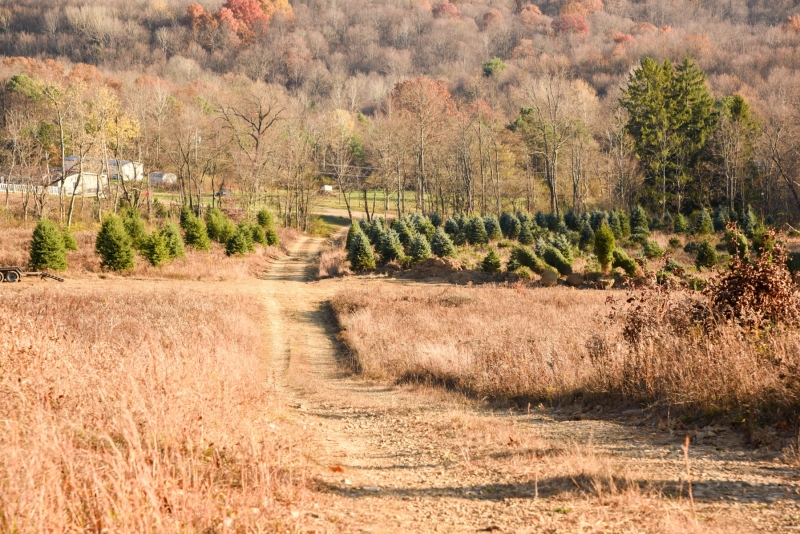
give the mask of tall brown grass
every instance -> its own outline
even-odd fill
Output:
[[[342,234],[331,239],[329,243],[315,260],[316,278],[321,279],[344,276],[351,274],[344,245],[346,240],[346,235]]]
[[[797,409],[800,386],[796,373],[800,366],[800,336],[796,329],[778,328],[770,332],[747,333],[733,325],[721,325],[713,334],[691,321],[674,321],[669,312],[691,307],[680,303],[683,294],[675,294],[676,306],[669,309],[654,301],[652,309],[660,309],[660,317],[644,318],[646,330],[638,341],[623,334],[631,319],[646,312],[634,301],[629,312],[612,318],[606,292],[573,290],[565,288],[537,289],[488,286],[475,288],[385,287],[339,294],[332,302],[343,330],[341,335],[366,375],[397,381],[420,380],[442,384],[480,396],[560,401],[582,396],[640,403],[661,403],[677,410],[741,410],[779,417]]]
[[[187,288],[140,289],[104,287],[101,295],[83,288],[48,286],[12,288],[0,301],[0,466],[0,532],[157,532],[276,531],[292,522],[287,504],[302,500],[305,468],[291,441],[274,422],[260,323],[261,310],[255,298]]]
[[[211,251],[201,252],[186,247],[186,258],[177,259],[155,268],[143,258],[137,255],[134,269],[113,276],[164,278],[183,280],[201,280],[205,281],[245,279],[260,275],[268,269],[274,259],[285,255],[291,245],[303,234],[291,228],[277,228],[281,247],[268,247],[256,246],[256,252],[243,256],[227,257],[222,245],[213,242]],[[94,251],[96,230],[79,230],[74,234],[79,247],[79,251],[71,251],[67,253],[68,266],[67,275],[71,277],[103,274],[99,258]],[[29,261],[29,250],[32,234],[32,228],[6,226],[0,229],[0,265],[14,265],[25,267]]]

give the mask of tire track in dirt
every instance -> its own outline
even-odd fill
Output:
[[[309,267],[326,240],[306,236],[295,243],[289,256],[277,260],[259,287],[268,313],[275,387],[292,415],[310,430],[307,447],[320,491],[326,495],[326,508],[300,511],[309,530],[326,532],[550,532],[782,531],[800,526],[800,490],[796,469],[777,462],[775,453],[754,452],[741,448],[741,437],[722,428],[696,439],[692,447],[693,480],[699,520],[696,524],[680,481],[685,469],[680,444],[683,438],[641,414],[619,414],[616,420],[591,419],[593,414],[537,409],[527,412],[492,412],[477,403],[433,390],[393,387],[346,375],[336,363],[340,352],[326,304],[338,291],[384,283],[381,279],[355,278],[309,282]]]

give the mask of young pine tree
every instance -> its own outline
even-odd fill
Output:
[[[417,263],[431,257],[431,248],[429,243],[423,234],[417,233],[413,238],[410,249],[410,255],[414,263]]]
[[[499,240],[503,237],[500,225],[498,219],[494,216],[488,216],[484,218],[484,224],[488,239],[491,241],[495,241]]]
[[[593,249],[595,240],[595,234],[590,224],[585,222],[580,232],[579,245],[580,249],[584,251],[589,251]]]
[[[250,224],[249,227],[251,233],[252,241],[263,246],[267,246],[268,244],[265,231],[260,225],[256,224]]]
[[[472,245],[480,245],[488,243],[488,237],[483,219],[479,216],[475,216],[469,220],[466,230],[466,235],[468,242]]]
[[[688,222],[685,216],[680,213],[677,213],[673,220],[673,231],[676,233],[687,233],[689,228]]]
[[[173,223],[166,223],[160,228],[159,232],[163,238],[168,251],[170,259],[181,258],[185,257],[184,243],[179,230]]]
[[[632,210],[630,218],[631,232],[632,234],[649,235],[649,225],[650,219],[643,207],[638,205]]]
[[[69,251],[78,251],[78,245],[74,235],[69,228],[65,228],[62,233],[64,242],[65,249]]]
[[[122,271],[134,268],[134,254],[130,238],[121,219],[112,214],[105,217],[100,230],[97,235],[95,246],[95,250],[101,259],[101,266],[114,271]]]
[[[501,272],[501,261],[499,256],[496,250],[492,247],[484,258],[482,263],[482,267],[485,272],[493,274]]]
[[[523,245],[530,245],[534,243],[535,239],[531,227],[532,221],[521,225],[521,229],[518,236],[518,241]]]
[[[378,241],[377,248],[383,263],[387,263],[391,261],[398,261],[402,260],[405,254],[397,232],[391,228],[387,228],[381,235]]]
[[[373,251],[366,236],[362,231],[354,235],[348,255],[352,270],[357,272],[374,270],[376,266]]]
[[[727,208],[721,205],[715,209],[713,222],[714,232],[724,232],[729,221],[730,220]]]
[[[280,246],[280,242],[279,237],[275,228],[271,227],[265,230],[265,238],[267,246],[278,247]]]
[[[142,256],[149,261],[152,266],[157,267],[165,262],[169,261],[171,254],[164,235],[159,231],[153,231],[151,235],[144,239],[142,244],[141,251]]]
[[[218,208],[213,208],[206,213],[206,227],[209,238],[220,243],[225,244],[236,231],[236,227],[230,219]]]
[[[353,222],[350,226],[346,238],[345,245],[345,249],[350,250],[355,235],[359,233],[363,233],[361,227],[357,223]]]
[[[240,224],[232,235],[225,244],[226,255],[230,256],[234,255],[238,255],[242,256],[254,250],[254,246],[251,229],[245,224]]]
[[[211,241],[207,233],[206,225],[201,218],[189,212],[185,219],[183,227],[185,232],[185,243],[189,246],[201,251],[209,250],[211,245]]]
[[[142,220],[140,211],[136,208],[128,208],[123,215],[123,223],[126,231],[131,239],[132,246],[137,250],[141,249],[148,237],[144,221]]]
[[[34,230],[30,251],[30,265],[33,270],[48,269],[59,271],[64,271],[67,267],[65,242],[64,237],[55,224],[48,219],[41,219],[37,224]]]
[[[256,216],[258,225],[265,230],[269,228],[273,227],[274,223],[272,213],[268,209],[264,208],[259,211]]]
[[[594,251],[601,265],[603,272],[608,272],[610,266],[613,260],[613,255],[615,248],[615,239],[612,231],[606,224],[602,224],[595,233]]]
[[[697,254],[695,258],[695,265],[699,271],[703,268],[710,268],[717,264],[718,257],[714,248],[707,240],[703,240],[699,245],[697,249]]]
[[[436,232],[431,242],[432,253],[441,258],[448,257],[455,257],[456,253],[455,248],[453,243],[445,231],[441,227],[437,227]]]
[[[709,214],[705,208],[702,208],[697,214],[695,221],[693,230],[695,234],[700,235],[708,235],[714,233],[714,227],[713,222]]]

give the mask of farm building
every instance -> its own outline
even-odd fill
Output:
[[[177,182],[177,178],[176,174],[172,173],[156,172],[151,172],[149,175],[150,183],[156,185],[173,185]]]
[[[84,173],[87,171],[99,174],[105,174],[115,181],[140,181],[144,180],[144,168],[142,163],[123,160],[112,159],[106,160],[99,158],[87,158],[83,159],[83,169]],[[67,172],[76,172],[80,170],[81,157],[76,155],[65,157],[65,168]],[[102,172],[105,170],[109,172]]]

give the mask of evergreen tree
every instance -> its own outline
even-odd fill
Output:
[[[30,265],[33,270],[49,269],[57,271],[64,271],[67,267],[65,242],[63,234],[59,231],[58,227],[48,219],[44,218],[39,220],[34,230],[30,250]]]
[[[185,203],[181,208],[179,218],[179,222],[181,229],[186,230],[186,226],[188,219],[189,221],[190,216],[194,215],[194,214],[190,207]]]
[[[611,210],[607,223],[609,227],[614,235],[616,239],[622,239],[623,236],[622,231],[622,227],[617,215],[617,210]]]
[[[348,255],[352,270],[357,272],[374,270],[376,266],[373,251],[366,236],[363,232],[359,232],[354,235]]]
[[[748,238],[752,238],[756,229],[759,225],[757,217],[751,206],[748,206],[741,214],[739,218],[739,226],[744,233]]]
[[[101,266],[114,271],[122,271],[134,268],[134,254],[130,238],[121,219],[112,214],[106,216],[97,235],[95,246],[95,250],[101,259]]]
[[[382,234],[379,240],[378,247],[382,262],[386,263],[391,261],[400,260],[405,256],[404,251],[399,236],[395,230],[391,228],[387,228]]]
[[[590,224],[588,223],[584,223],[580,233],[579,244],[580,249],[584,251],[589,251],[593,249],[595,240],[595,234]]]
[[[251,229],[247,224],[241,224],[237,226],[235,231],[225,243],[225,251],[227,256],[237,255],[242,256],[254,250],[254,246]]]
[[[604,222],[606,222],[608,217],[606,213],[601,211],[593,211],[590,216],[590,223],[593,231],[597,231],[601,227]]]
[[[206,227],[209,238],[220,243],[226,244],[236,231],[236,226],[219,208],[213,208],[206,213]]]
[[[429,218],[430,222],[434,225],[435,229],[441,227],[443,222],[441,217],[438,213],[434,212],[434,213],[429,214]]]
[[[630,216],[631,232],[633,234],[649,235],[649,217],[643,207],[638,204],[632,211]]]
[[[517,265],[526,267],[536,273],[540,274],[548,267],[530,248],[523,246],[519,246],[512,249],[509,262],[510,264],[509,270],[517,270],[512,266]]]
[[[428,241],[423,234],[417,233],[413,238],[410,249],[410,255],[414,263],[422,261],[431,257],[431,247]]]
[[[458,223],[453,217],[447,219],[444,226],[444,231],[452,237],[456,235],[461,231],[460,227]]]
[[[573,208],[570,208],[564,216],[564,221],[567,227],[571,231],[579,231],[581,228],[581,223],[580,218],[574,210]]]
[[[173,223],[165,223],[159,231],[164,239],[169,255],[170,259],[181,258],[185,257],[184,243],[179,230]]]
[[[673,229],[675,233],[687,233],[689,228],[688,222],[685,217],[680,212],[674,217],[673,224]]]
[[[615,247],[615,239],[612,231],[606,224],[602,224],[595,233],[594,252],[600,262],[603,272],[607,272],[613,260],[613,254]]]
[[[454,245],[450,238],[442,227],[437,227],[436,231],[430,245],[431,246],[432,253],[441,258],[448,257],[455,257],[456,253]]]
[[[512,214],[504,212],[501,216],[499,222],[503,236],[509,239],[517,239],[521,229],[520,221]]]
[[[518,237],[519,242],[524,245],[530,245],[534,243],[535,239],[533,233],[531,229],[531,222],[522,225],[521,230]]]
[[[277,232],[274,227],[272,227],[265,230],[265,237],[267,246],[277,247],[281,246]]]
[[[149,261],[152,266],[157,267],[163,263],[167,262],[170,258],[170,252],[163,234],[157,230],[151,233],[151,235],[144,239],[141,250],[142,256]]]
[[[542,254],[542,259],[548,264],[553,267],[562,275],[568,275],[572,273],[571,262],[567,259],[564,256],[557,248],[551,245],[549,245],[544,247]]]
[[[265,230],[274,226],[274,223],[272,213],[268,209],[264,208],[259,211],[256,216],[258,225]]]
[[[363,233],[361,229],[360,225],[356,224],[357,223],[352,223],[349,228],[346,238],[345,245],[346,250],[350,250],[355,235],[359,233]]]
[[[406,222],[402,220],[396,219],[395,222],[397,223],[394,227],[398,234],[401,242],[403,246],[404,250],[407,254],[410,252],[410,248],[414,237],[414,233]]]
[[[358,220],[358,223],[361,228],[362,232],[366,235],[369,232],[370,224],[366,219],[363,218]]]
[[[482,263],[482,267],[485,272],[493,274],[501,272],[501,261],[499,256],[496,250],[492,247],[487,254],[484,259]]]
[[[183,225],[185,233],[185,243],[197,250],[209,250],[211,245],[211,241],[208,236],[206,227],[204,221],[199,217],[190,212],[186,217]]]
[[[695,234],[700,235],[708,235],[713,233],[714,229],[713,222],[709,214],[705,208],[702,208],[697,214],[694,224],[693,230]]]
[[[124,227],[129,236],[130,236],[132,245],[135,249],[140,250],[148,237],[144,221],[142,220],[140,211],[136,208],[128,208],[123,215],[123,221]]]
[[[488,237],[482,217],[476,216],[469,220],[466,230],[467,241],[472,245],[480,245],[488,243]]]
[[[78,245],[76,239],[71,231],[68,227],[63,230],[62,234],[64,242],[65,249],[69,251],[78,251]]]
[[[503,237],[500,225],[498,219],[494,216],[488,216],[484,218],[484,225],[487,236],[490,241],[495,241],[499,240]]]
[[[699,271],[703,268],[710,268],[717,264],[718,257],[714,248],[707,240],[703,240],[699,245],[697,249],[697,254],[695,258],[695,265]]]
[[[631,223],[629,218],[625,211],[620,208],[617,212],[617,216],[619,223],[621,231],[622,238],[629,237],[631,234]]]
[[[251,233],[251,237],[253,242],[259,244],[263,246],[267,246],[267,240],[265,230],[260,225],[256,224],[249,224],[248,227]]]
[[[662,212],[666,211],[668,194],[676,192],[679,184],[697,164],[700,154],[715,126],[715,116],[713,112],[714,99],[707,86],[705,75],[687,58],[677,68],[667,59],[662,65],[648,56],[631,75],[620,103],[628,112],[627,130],[634,140],[634,149],[646,170],[644,198],[649,198],[653,205],[658,204]],[[637,226],[631,220],[634,234]]]
[[[367,234],[367,236],[371,244],[377,246],[378,243],[381,236],[385,230],[384,222],[382,218],[377,218],[373,220],[373,221]]]
[[[671,212],[666,212],[662,220],[662,226],[665,231],[674,231],[674,222],[673,218],[670,213]]]
[[[548,217],[542,211],[538,211],[535,215],[535,221],[537,225],[541,228],[548,228]],[[525,222],[518,211],[517,217],[521,223]]]
[[[428,218],[424,217],[419,217],[415,220],[414,225],[416,232],[422,234],[429,242],[433,236],[435,232],[436,227],[432,224]]]
[[[715,232],[724,232],[729,221],[728,209],[721,205],[715,209],[713,223],[713,227]]]

